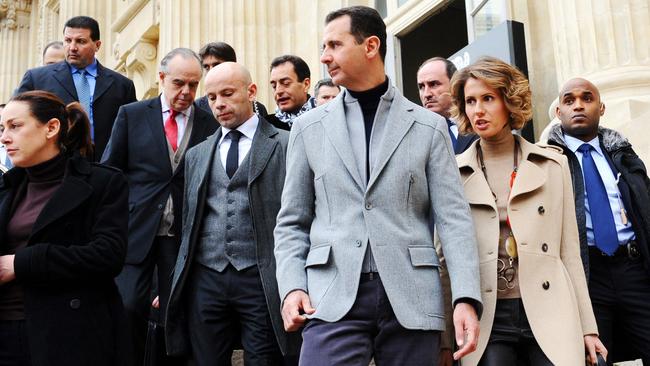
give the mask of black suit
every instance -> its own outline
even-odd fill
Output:
[[[125,173],[129,182],[129,242],[125,268],[118,278],[118,283],[135,334],[136,357],[140,357],[140,353],[144,344],[144,321],[149,311],[151,283],[154,265],[158,267],[158,284],[162,309],[166,301],[171,281],[171,270],[175,262],[180,240],[184,177],[184,154],[179,160],[178,167],[173,171],[169,156],[168,145],[164,130],[160,97],[127,105],[120,108],[108,145],[102,159],[103,163],[119,168]],[[215,132],[218,126],[214,116],[195,106],[192,126],[186,150],[203,141]],[[161,218],[170,195],[172,196],[174,221],[171,228],[174,237],[157,236]]]
[[[98,161],[102,155],[110,136],[114,121],[120,106],[137,101],[133,81],[124,76],[103,66],[97,61],[97,74],[92,106],[93,110],[95,154],[93,160]],[[53,64],[28,70],[24,75],[19,87],[17,93],[34,90],[44,90],[54,93],[67,104],[79,100],[69,66],[66,61]]]
[[[28,349],[32,365],[77,365],[120,366],[130,364],[124,357],[124,348],[130,346],[125,341],[124,309],[113,279],[122,269],[127,242],[127,221],[124,213],[127,208],[127,181],[118,170],[88,162],[78,156],[68,160],[63,181],[42,210],[32,228],[27,246],[16,251],[14,262],[16,279],[23,287]],[[0,247],[7,243],[7,226],[11,216],[11,208],[18,189],[26,179],[25,169],[16,167],[0,178]]]

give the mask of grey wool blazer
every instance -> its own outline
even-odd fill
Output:
[[[445,119],[412,103],[392,87],[394,94],[374,167],[365,190],[356,165],[348,131],[344,103],[345,92],[329,103],[305,114],[296,120],[290,134],[287,156],[287,172],[275,234],[275,252],[280,298],[284,299],[292,290],[300,289],[307,292],[316,311],[311,317],[333,322],[341,319],[351,308],[356,298],[364,255],[369,244],[388,297],[400,324],[409,329],[444,330],[444,311],[438,259],[432,237],[432,222],[438,228],[450,276],[454,302],[460,298],[475,299],[480,308],[480,286],[477,247],[468,204],[465,199]]]

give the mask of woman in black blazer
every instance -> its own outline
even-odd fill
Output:
[[[66,105],[55,95],[44,91],[33,91],[20,94],[11,99],[2,113],[0,142],[4,144],[14,167],[0,178],[0,365],[123,365],[128,363],[120,357],[126,339],[119,333],[123,328],[123,306],[113,279],[123,266],[127,242],[128,193],[126,180],[118,170],[89,162],[86,157],[92,155],[89,120],[77,102]]]

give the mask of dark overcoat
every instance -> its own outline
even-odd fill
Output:
[[[113,278],[121,271],[126,253],[128,213],[126,179],[118,170],[94,164],[76,156],[68,159],[62,183],[41,211],[34,225],[26,247],[16,250],[14,263],[16,278],[23,285],[26,328],[32,366],[88,366],[128,365],[127,360],[120,358],[126,345],[120,341],[126,338],[119,333],[124,329],[123,306]],[[16,191],[26,176],[25,169],[14,168],[0,178],[0,245],[7,242],[6,229]]]

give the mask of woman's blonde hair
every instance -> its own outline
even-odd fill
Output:
[[[472,78],[482,81],[490,87],[498,91],[503,98],[510,116],[509,121],[511,129],[521,129],[532,117],[531,93],[528,81],[520,70],[496,58],[487,56],[479,59],[474,63],[458,71],[451,79],[451,90],[453,102],[450,115],[457,121],[459,133],[464,134],[472,133],[473,129],[465,111],[465,99],[464,88],[468,80]]]

